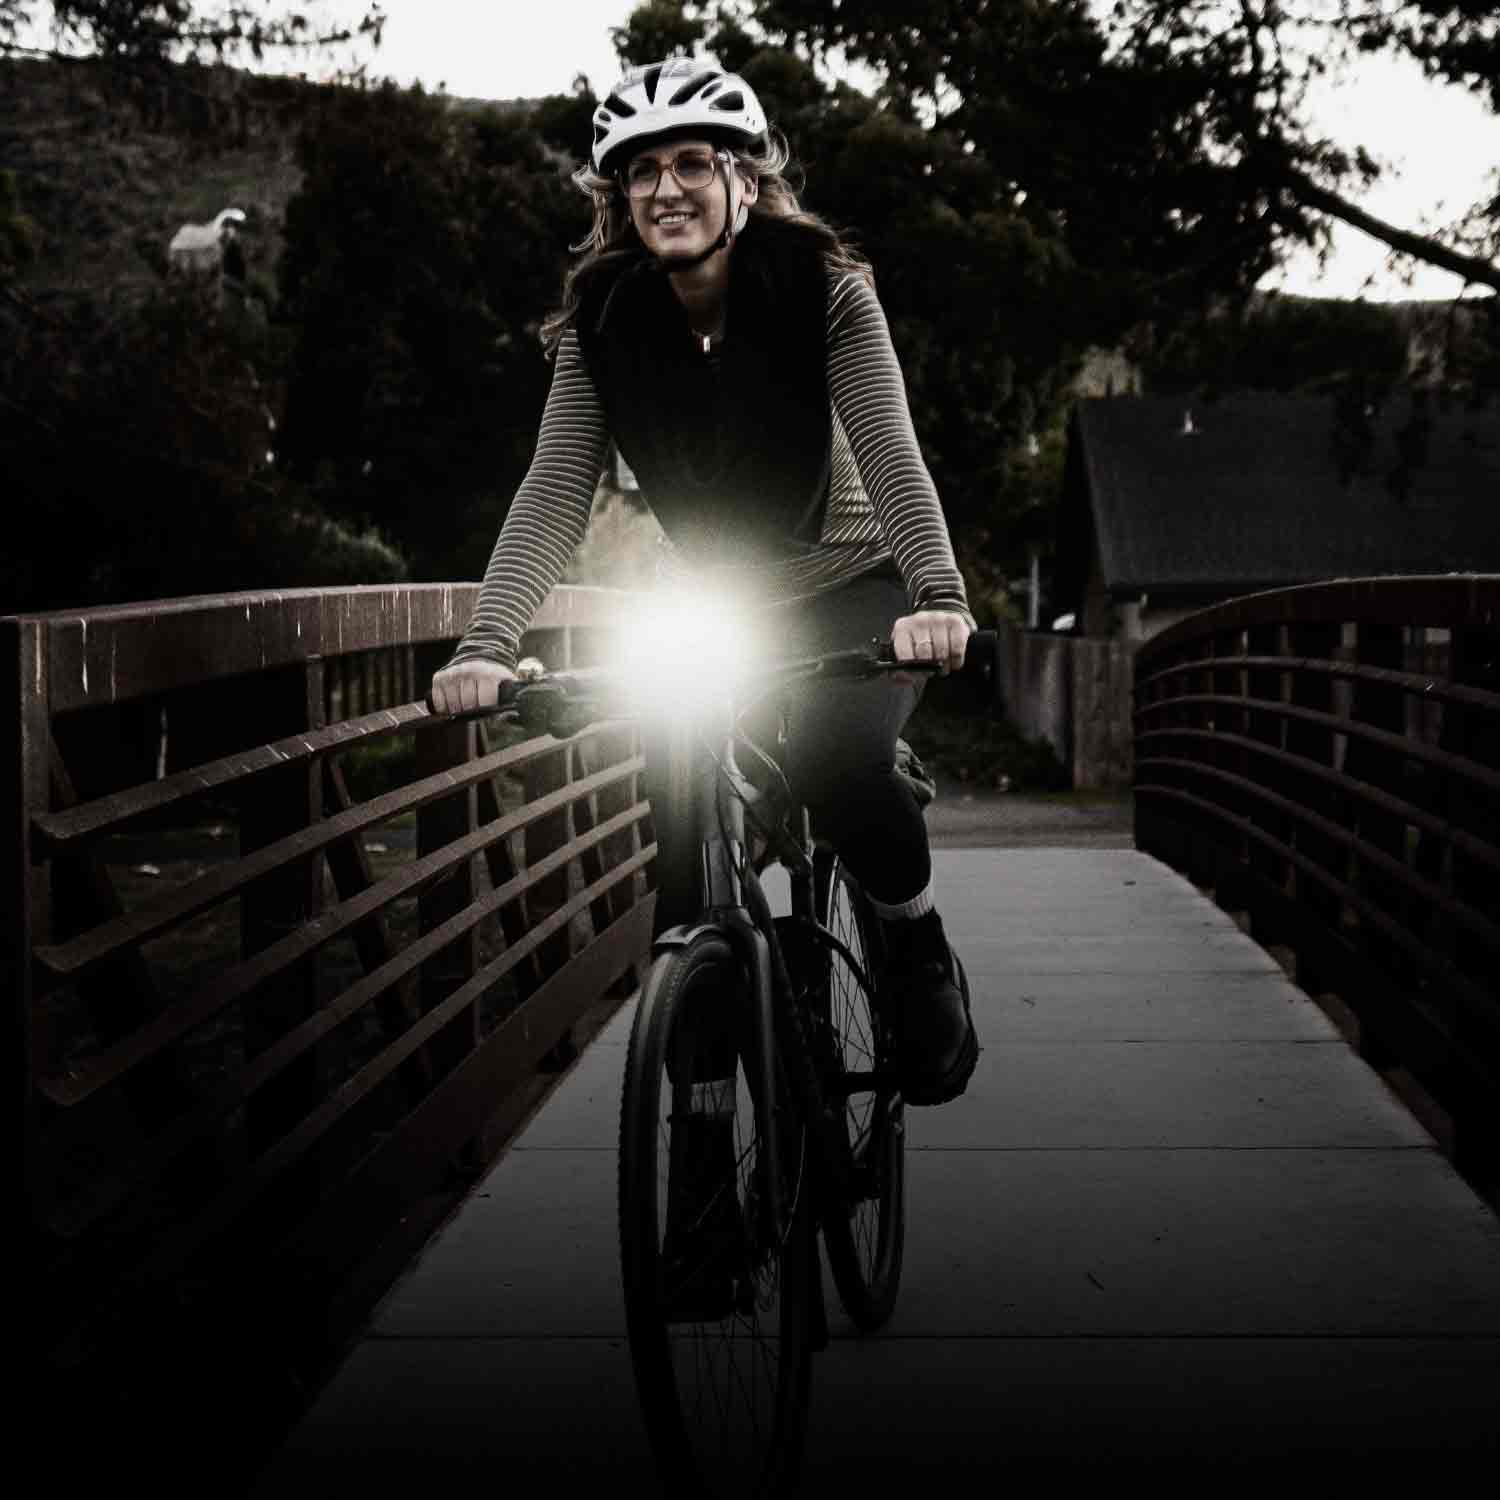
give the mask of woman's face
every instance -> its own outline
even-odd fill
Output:
[[[643,197],[628,198],[633,222],[645,247],[656,256],[693,256],[706,250],[720,234],[725,222],[725,172],[730,180],[729,214],[737,216],[741,204],[754,203],[758,186],[734,169],[732,158],[727,162],[717,159],[713,175],[705,186],[685,189],[671,170],[661,170],[653,192]],[[649,148],[633,156],[626,174],[660,168],[685,156],[712,156],[714,148],[708,141],[685,138]]]

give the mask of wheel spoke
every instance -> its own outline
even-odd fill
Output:
[[[843,1098],[855,1198],[846,1223],[830,1224],[825,1231],[831,1269],[845,1308],[863,1329],[877,1328],[890,1314],[898,1284],[904,1232],[902,1124],[878,1009],[864,976],[875,977],[880,963],[875,950],[876,920],[851,878],[835,863],[828,880],[824,925],[845,951],[829,944],[827,998],[833,1041],[833,1060],[840,1071],[830,1082],[830,1093]]]
[[[764,1225],[763,1146],[755,1097],[741,1049],[711,1036],[692,1038],[694,1018],[730,1015],[739,971],[726,943],[718,936],[673,954],[681,968],[652,972],[631,1039],[621,1140],[621,1230],[631,1351],[649,1434],[665,1469],[687,1469],[689,1487],[710,1497],[762,1493],[756,1476],[780,1476],[799,1447],[806,1406],[807,1352],[806,1271],[788,1281],[787,1266],[810,1265],[809,1222],[803,1213],[799,1233],[777,1246]],[[687,1102],[709,1092],[692,1086],[727,1077],[733,1072],[733,1090],[711,1091],[715,1110],[733,1113],[729,1141],[704,1131]],[[801,1170],[801,1153],[782,1143],[784,1176]],[[655,1205],[643,1204],[637,1183],[653,1183]],[[672,1170],[685,1171],[673,1198]],[[796,1199],[790,1182],[783,1191],[789,1205]]]

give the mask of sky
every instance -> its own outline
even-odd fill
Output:
[[[382,45],[371,61],[371,73],[465,97],[503,99],[566,92],[581,71],[600,92],[619,72],[608,29],[623,24],[637,0],[382,0],[387,19]],[[1500,165],[1500,121],[1460,90],[1425,84],[1414,65],[1378,58],[1365,60],[1357,77],[1340,87],[1325,87],[1317,102],[1317,120],[1330,137],[1348,146],[1363,142],[1390,170],[1385,181],[1355,200],[1370,213],[1408,229],[1434,228],[1483,194],[1488,171]],[[1386,248],[1352,227],[1335,227],[1335,254],[1327,270],[1319,270],[1312,252],[1298,252],[1261,285],[1310,296],[1388,299],[1454,297],[1463,285],[1456,277],[1432,268],[1418,268],[1410,286],[1383,270]],[[305,7],[310,15],[359,17],[365,0],[311,0]]]

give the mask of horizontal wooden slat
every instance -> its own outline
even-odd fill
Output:
[[[1500,575],[1478,574],[1365,578],[1283,588],[1242,596],[1197,612],[1165,628],[1141,647],[1141,659],[1151,662],[1184,648],[1201,636],[1261,625],[1359,622],[1372,624],[1450,628],[1500,625]]]
[[[37,858],[68,853],[87,842],[121,830],[136,820],[260,773],[329,753],[338,753],[389,734],[434,725],[441,721],[420,702],[383,710],[236,753],[60,811],[40,813],[32,821],[39,838]]]
[[[1142,675],[1137,682],[1138,691],[1189,673],[1235,669],[1287,671],[1354,680],[1395,687],[1425,699],[1456,703],[1500,713],[1500,695],[1433,675],[1405,672],[1360,663],[1314,658],[1254,655],[1196,657]]]
[[[88,1065],[62,1077],[52,1076],[39,1080],[39,1087],[56,1105],[67,1107],[76,1105],[199,1024],[238,1001],[385,906],[412,893],[483,850],[583,795],[616,783],[640,769],[635,761],[627,761],[538,799],[417,860],[349,900],[303,924],[209,984],[93,1058]]]
[[[239,1073],[150,1141],[144,1150],[108,1178],[95,1181],[48,1217],[51,1231],[65,1238],[78,1235],[131,1194],[152,1183],[192,1142],[336,1028],[427,960],[536,882],[564,866],[578,854],[631,827],[646,806],[642,804],[615,817],[463,909],[447,921],[400,950],[391,960],[361,978],[242,1067]],[[505,951],[485,972],[496,981],[556,930],[555,913]],[[590,889],[603,895],[654,859],[657,846],[650,844],[606,872]],[[398,1062],[410,1054],[402,1050]]]
[[[539,1059],[615,978],[649,951],[655,896],[650,894],[617,918],[559,972],[545,981],[520,1009],[509,1016],[414,1112],[402,1128],[386,1138],[280,1247],[277,1255],[304,1262],[321,1273],[361,1254],[379,1232],[388,1202],[408,1202],[446,1169],[454,1154],[494,1112],[495,1106],[534,1073]]]
[[[478,594],[478,584],[401,584],[322,590],[284,590],[183,598],[23,616],[43,630],[50,677],[50,708],[53,715],[189,688],[208,681],[369,650],[457,639],[467,625]],[[531,622],[533,630],[609,625],[624,617],[638,595],[629,591],[564,585],[552,591]]]
[[[332,816],[207,873],[188,884],[58,945],[39,945],[34,952],[39,969],[57,980],[74,979],[122,950],[134,948],[231,897],[255,881],[337,842],[399,815],[462,790],[476,782],[558,748],[555,743],[539,750],[533,741],[478,758],[452,770],[438,772]],[[629,773],[611,768],[577,787],[591,790]]]
[[[1378,869],[1417,898],[1439,910],[1479,938],[1500,956],[1500,926],[1442,889],[1384,851],[1316,811],[1233,772],[1199,760],[1160,756],[1144,758],[1140,763],[1143,776],[1153,769],[1166,768],[1219,783],[1291,818]],[[1352,886],[1339,887],[1344,894],[1352,893]]]
[[[1443,956],[1435,952],[1391,916],[1313,860],[1248,819],[1204,797],[1161,783],[1141,782],[1135,789],[1136,796],[1178,802],[1229,826],[1268,849],[1335,894],[1344,903],[1437,978],[1474,1015],[1495,1025],[1494,1001]],[[1406,1003],[1422,1011],[1427,1020],[1441,1030],[1448,1043],[1458,1045],[1450,1025],[1417,996],[1407,994]],[[1485,1055],[1476,1049],[1464,1049],[1477,1067]]]
[[[1189,705],[1224,708],[1239,713],[1249,710],[1272,718],[1281,718],[1314,725],[1382,748],[1433,767],[1448,774],[1465,778],[1496,792],[1500,792],[1500,771],[1397,733],[1377,728],[1362,721],[1276,700],[1219,694],[1182,694],[1140,705],[1133,714],[1137,722],[1176,706]]]
[[[394,1047],[387,1049],[253,1163],[201,1212],[161,1237],[148,1257],[127,1269],[100,1304],[74,1311],[74,1320],[53,1346],[52,1358],[62,1363],[74,1358],[91,1325],[114,1305],[153,1286],[160,1286],[202,1247],[237,1223],[290,1165],[299,1159],[361,1098],[408,1055],[483,993],[512,964],[525,956],[517,944],[426,1015]],[[541,1010],[585,1006],[596,997],[583,990],[570,963],[502,1024],[465,1063],[466,1068],[481,1054],[488,1059],[515,1047],[530,1057],[529,1068],[551,1044],[551,1037],[529,1050],[527,1030]],[[632,871],[622,865],[569,901],[527,937],[532,947],[554,934]],[[641,932],[642,918],[638,907],[621,916],[592,947],[617,952],[616,931]],[[403,1137],[421,1117],[420,1110],[404,1124]]]
[[[1324,764],[1243,735],[1186,727],[1166,727],[1137,734],[1137,765],[1143,768],[1158,757],[1138,747],[1163,740],[1186,740],[1207,746],[1224,746],[1256,754],[1280,768],[1318,780],[1322,784],[1398,818],[1433,835],[1478,862],[1488,865],[1500,876],[1500,850],[1476,838],[1465,829],[1383,789],[1357,779]],[[1188,760],[1194,766],[1211,762]]]

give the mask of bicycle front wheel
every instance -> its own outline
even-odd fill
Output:
[[[722,935],[707,932],[655,962],[641,994],[628,1049],[620,1132],[619,1211],[622,1274],[630,1348],[644,1424],[670,1495],[770,1497],[785,1492],[800,1467],[810,1370],[809,1311],[813,1249],[803,1138],[782,1082],[774,1100],[763,1099],[744,967]],[[784,1220],[778,1227],[770,1203],[770,1120],[777,1121]]]
[[[826,1039],[826,1092],[842,1098],[855,1197],[846,1212],[824,1218],[824,1238],[834,1282],[846,1312],[862,1331],[874,1331],[889,1319],[897,1298],[903,1261],[905,1222],[905,1113],[891,1073],[891,1036],[878,1011],[872,990],[881,958],[878,920],[861,889],[836,857],[822,870],[817,891],[819,920],[841,946],[828,948],[825,980],[813,999]]]

